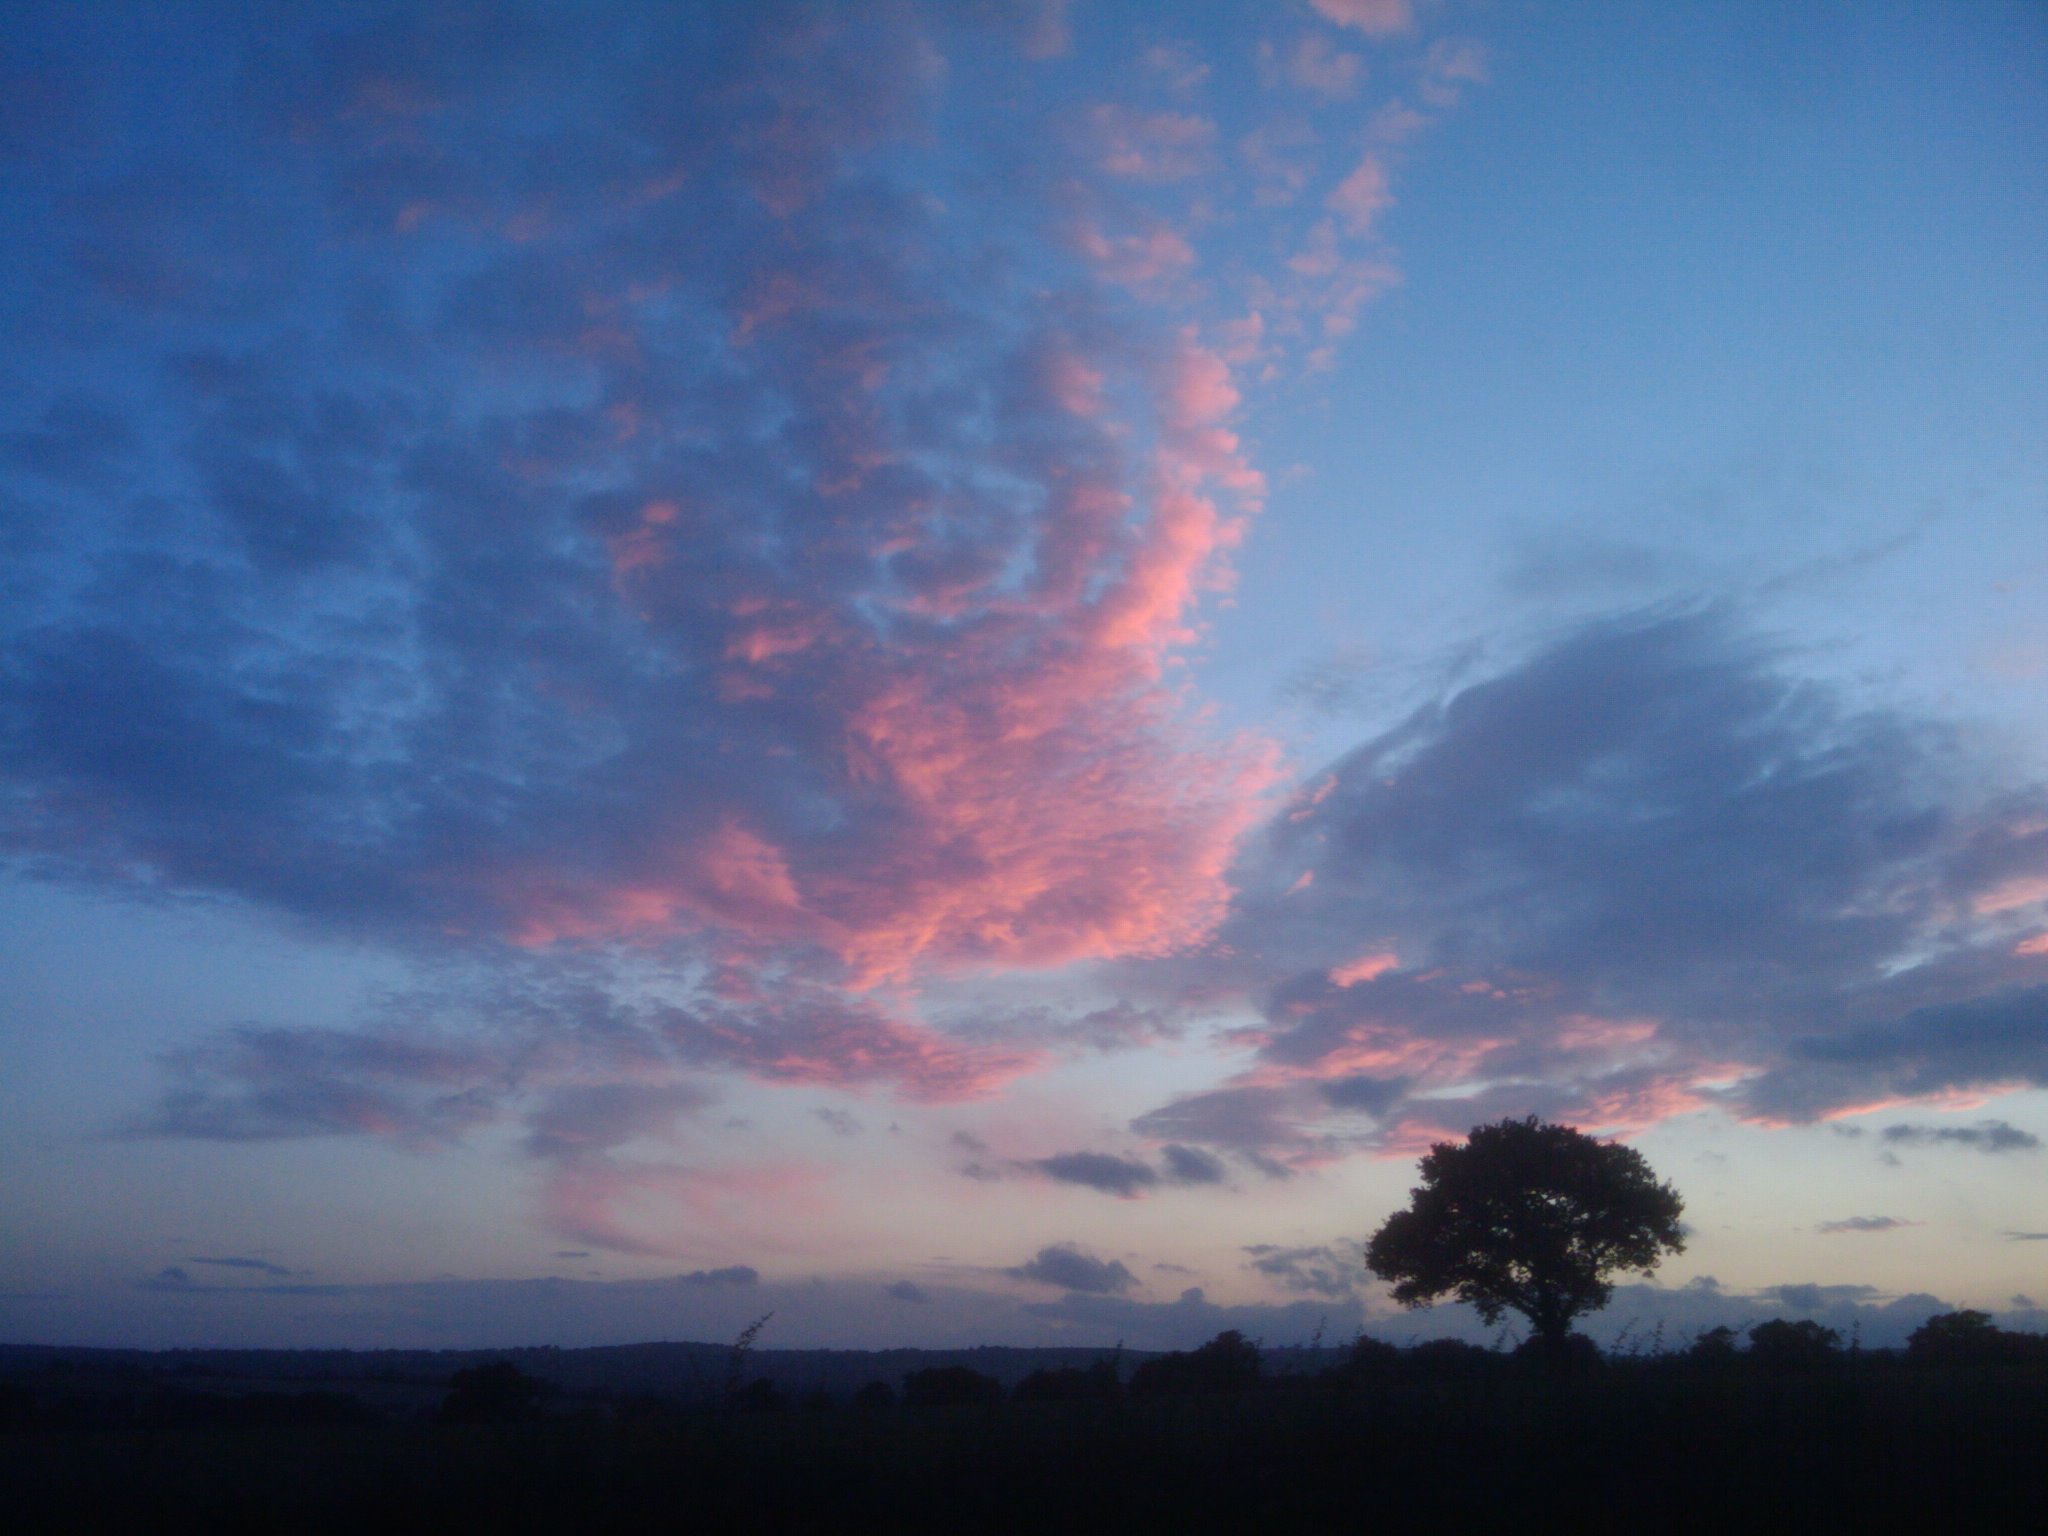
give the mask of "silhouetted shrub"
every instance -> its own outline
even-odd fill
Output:
[[[849,1405],[855,1410],[872,1413],[890,1410],[896,1407],[898,1399],[895,1391],[886,1382],[872,1379],[854,1393]]]
[[[1570,1333],[1559,1336],[1547,1336],[1539,1333],[1532,1335],[1516,1348],[1511,1358],[1522,1368],[1537,1371],[1552,1377],[1582,1378],[1597,1373],[1605,1364],[1597,1344],[1583,1334]]]
[[[904,1401],[907,1406],[921,1408],[994,1404],[1001,1400],[1002,1390],[1000,1383],[993,1378],[964,1366],[927,1367],[907,1374],[904,1379]]]
[[[1455,1380],[1482,1377],[1498,1371],[1501,1360],[1487,1349],[1457,1339],[1434,1339],[1417,1344],[1407,1352],[1410,1371],[1426,1380]]]
[[[455,1372],[449,1379],[450,1393],[441,1405],[440,1418],[449,1423],[510,1423],[537,1417],[537,1402],[547,1384],[522,1372],[511,1361],[496,1361]]]
[[[1840,1335],[1836,1330],[1807,1319],[1792,1321],[1777,1319],[1758,1324],[1749,1330],[1751,1361],[1762,1369],[1784,1372],[1811,1370],[1827,1365],[1840,1351]]]
[[[1107,1360],[1100,1360],[1086,1368],[1068,1367],[1040,1369],[1025,1377],[1014,1390],[1014,1398],[1020,1402],[1110,1401],[1121,1395],[1121,1385],[1114,1366]]]
[[[1718,1325],[1701,1331],[1686,1352],[1688,1359],[1701,1364],[1723,1365],[1733,1361],[1737,1354],[1736,1343],[1738,1336],[1734,1329],[1725,1325]]]
[[[787,1396],[766,1377],[758,1377],[727,1397],[727,1409],[732,1412],[761,1414],[782,1412],[788,1407]]]
[[[1362,1333],[1352,1344],[1340,1364],[1328,1374],[1341,1385],[1364,1386],[1383,1384],[1396,1378],[1400,1369],[1400,1351],[1394,1345]]]

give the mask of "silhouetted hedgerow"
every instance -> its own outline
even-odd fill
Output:
[[[2048,1353],[2033,1335],[2007,1335],[1966,1318],[1929,1327],[1911,1350],[1850,1352],[1815,1328],[1761,1329],[1751,1348],[1712,1333],[1692,1348],[1610,1357],[1594,1372],[1561,1375],[1532,1358],[1443,1340],[1401,1351],[1372,1339],[1328,1353],[1324,1370],[1261,1371],[1258,1347],[1236,1335],[1151,1361],[1153,1380],[1213,1387],[1112,1394],[1113,1363],[1036,1370],[1003,1403],[994,1377],[959,1366],[910,1371],[903,1405],[881,1381],[805,1412],[735,1413],[715,1390],[693,1405],[596,1390],[528,1392],[529,1373],[465,1367],[461,1389],[533,1410],[511,1420],[447,1422],[427,1387],[415,1412],[342,1413],[349,1392],[277,1393],[224,1370],[201,1377],[138,1369],[24,1370],[1,1376],[0,1502],[24,1529],[180,1527],[395,1531],[426,1528],[1005,1531],[1328,1529],[1356,1525],[1364,1489],[1376,1521],[1455,1530],[1542,1518],[1580,1531],[1953,1525],[1962,1510],[1979,1529],[2035,1514],[2039,1445],[2048,1442]],[[1786,1339],[1805,1364],[1782,1364]]]

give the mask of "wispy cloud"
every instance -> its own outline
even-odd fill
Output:
[[[1992,1154],[2021,1151],[2038,1151],[2042,1145],[2041,1137],[2000,1120],[1987,1120],[1972,1126],[1944,1126],[1901,1123],[1886,1127],[1880,1134],[1885,1142],[1895,1145],[1945,1145],[1969,1148]]]

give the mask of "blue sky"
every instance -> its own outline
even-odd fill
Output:
[[[20,7],[0,28],[0,307],[17,359],[0,377],[0,1072],[0,1335],[72,1342],[567,1342],[729,1332],[772,1303],[789,1343],[1306,1337],[1320,1320],[1408,1335],[1470,1322],[1397,1312],[1356,1259],[1432,1140],[1528,1112],[1630,1139],[1686,1196],[1692,1241],[1602,1326],[1815,1314],[1883,1339],[1952,1304],[2040,1326],[2041,1137],[2048,1132],[2048,466],[2043,466],[2048,32],[2037,7],[1565,7],[1389,0],[1172,8],[992,0],[980,5],[200,7],[175,14]]]

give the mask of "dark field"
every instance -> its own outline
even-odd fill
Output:
[[[1940,1529],[2038,1528],[2048,1471],[2048,1367],[2034,1351],[2008,1359],[1926,1360],[1880,1351],[1767,1363],[1748,1353],[1575,1360],[1565,1367],[1441,1344],[1403,1352],[1245,1357],[1260,1374],[1227,1380],[1120,1359],[1113,1377],[1080,1351],[1008,1351],[1011,1382],[976,1388],[963,1366],[853,1396],[775,1386],[771,1352],[749,1359],[747,1387],[668,1396],[607,1386],[553,1387],[530,1365],[476,1378],[466,1400],[418,1368],[411,1378],[280,1377],[276,1357],[243,1357],[274,1373],[258,1379],[183,1357],[8,1351],[0,1437],[0,1497],[39,1531],[113,1518],[135,1528],[821,1531],[1348,1530],[1427,1521],[1426,1530],[1470,1530],[1544,1514],[1575,1530],[1833,1529],[1940,1521]],[[842,1373],[887,1357],[839,1355]],[[446,1422],[462,1400],[485,1422]],[[1019,1386],[1016,1368],[1033,1360],[1036,1386]],[[996,1401],[945,1402],[980,1390]]]

